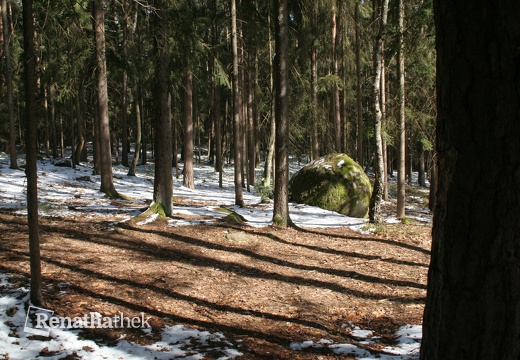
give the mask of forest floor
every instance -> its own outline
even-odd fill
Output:
[[[412,325],[420,325],[422,320],[431,242],[431,226],[420,217],[425,213],[424,204],[408,209],[412,220],[403,223],[392,221],[371,229],[366,224],[353,230],[347,227],[302,227],[284,230],[267,226],[260,227],[230,223],[221,217],[209,220],[207,212],[180,211],[170,220],[140,221],[136,218],[121,220],[124,210],[107,213],[84,213],[73,202],[88,196],[72,196],[66,211],[51,212],[41,217],[41,244],[44,306],[62,317],[75,317],[94,312],[111,317],[120,313],[132,317],[143,313],[150,317],[151,331],[140,329],[85,329],[80,334],[81,340],[91,340],[108,348],[123,340],[147,349],[164,339],[164,329],[178,326],[223,335],[197,342],[191,339],[178,348],[180,358],[298,359],[347,359],[368,358],[401,359],[416,358],[418,346]],[[0,212],[0,273],[7,275],[9,283],[0,284],[0,295],[10,289],[28,288],[29,270],[26,217],[20,208],[6,206]],[[90,346],[71,353],[53,349],[49,346],[39,350],[38,356],[48,358],[83,359]],[[208,208],[212,200],[195,200],[191,197],[176,197],[176,208]],[[142,199],[131,201],[108,201],[113,208],[142,210]],[[152,353],[155,358],[177,358],[165,346]],[[424,192],[409,191],[410,203],[424,202]],[[385,214],[395,213],[392,201],[385,203]],[[262,207],[253,198],[248,208]],[[16,359],[0,352],[0,359]],[[181,221],[193,222],[188,226],[178,226]],[[399,343],[408,335],[405,348]],[[18,308],[5,312],[13,315]],[[46,339],[28,338],[33,341]]]

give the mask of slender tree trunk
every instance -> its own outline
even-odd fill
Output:
[[[139,102],[141,124],[141,165],[146,165],[147,161],[147,140],[146,115],[146,110],[144,106],[144,98],[142,88],[142,82],[138,74],[137,79],[137,102]],[[138,17],[139,13],[138,9],[136,9],[135,32],[137,36],[136,42],[137,44],[137,52],[140,54],[142,51],[142,40],[141,33],[142,21],[141,17]],[[138,70],[143,68],[141,57],[138,57],[137,62]],[[136,2],[136,7],[139,6]]]
[[[160,0],[156,2],[155,24],[157,40],[157,56],[158,66],[156,76],[158,99],[156,112],[154,153],[155,157],[154,196],[153,195],[154,202],[162,208],[166,216],[171,216],[173,212],[173,184],[172,161],[171,110],[169,98],[169,66],[170,62],[169,39],[169,24],[167,14],[167,1]]]
[[[258,94],[256,90],[260,88],[259,69],[259,61],[258,56],[259,52],[258,49],[255,49],[255,82],[253,88],[253,94],[254,100],[253,104],[254,122],[255,144],[255,163],[257,167],[261,161],[260,157],[261,151],[261,135],[260,137],[261,129],[261,124],[259,107]]]
[[[333,87],[333,118],[334,140],[334,150],[337,152],[342,152],[342,138],[341,115],[340,90],[336,82]],[[332,73],[335,77],[339,77],[339,63],[338,59],[339,57],[338,53],[339,51],[337,29],[338,29],[337,20],[338,19],[337,12],[337,7],[336,0],[332,0],[332,35],[331,39],[332,49]]]
[[[361,60],[360,49],[361,45],[360,32],[361,25],[360,24],[360,18],[359,14],[360,10],[360,3],[361,2],[357,1],[355,11],[355,51],[356,73],[356,117],[357,121],[356,134],[356,159],[359,164],[363,167],[363,145],[364,129],[362,109],[361,78]]]
[[[111,197],[117,197],[118,195],[113,182],[110,137],[110,131],[108,111],[108,94],[105,43],[104,8],[104,0],[94,0],[94,15],[95,33],[97,72],[97,92],[98,102],[97,100],[99,123],[100,167],[101,177],[101,184],[100,191]]]
[[[386,91],[387,93],[386,85],[387,87],[386,78],[386,64],[384,56],[384,43],[383,46],[383,51],[381,65],[381,113],[382,117],[381,121],[382,125],[382,140],[383,162],[383,171],[382,175],[383,189],[383,200],[388,202],[388,182],[387,159],[388,154],[387,149],[386,133],[387,125],[386,98]]]
[[[247,115],[248,152],[248,191],[250,191],[249,186],[250,185],[254,186],[255,182],[255,171],[256,167],[255,146],[256,141],[255,138],[254,115],[253,110],[253,79],[252,72],[253,66],[250,66],[248,73],[248,77],[247,81],[248,87]]]
[[[271,24],[271,17],[269,14],[268,19],[268,37],[269,53],[270,75],[270,89],[271,93],[270,116],[270,131],[267,155],[266,156],[264,172],[264,186],[269,189],[271,185],[271,175],[273,172],[273,167],[275,147],[276,132],[275,111],[275,105],[274,70],[272,51]]]
[[[399,133],[398,144],[399,148],[398,155],[398,168],[397,191],[397,217],[402,219],[405,215],[405,202],[406,188],[405,184],[406,170],[406,130],[405,107],[405,71],[404,48],[404,0],[399,0],[399,34],[398,57],[399,98]]]
[[[220,116],[220,97],[219,84],[215,83],[215,79],[214,78],[213,101],[213,108],[214,118],[216,130],[215,138],[216,142],[216,154],[215,169],[219,174],[219,187],[222,188],[223,186],[223,181],[222,176],[223,171],[222,136],[222,128]]]
[[[418,185],[422,187],[426,187],[425,168],[425,157],[424,144],[420,140],[417,145],[418,149]]]
[[[65,158],[65,145],[64,140],[63,121],[63,117],[61,111],[58,111],[58,115],[59,133],[60,153],[60,156],[62,159]],[[61,110],[61,107],[58,109]]]
[[[19,169],[16,154],[16,129],[14,112],[13,89],[13,79],[10,50],[10,43],[9,24],[7,14],[7,5],[6,0],[2,0],[1,3],[2,20],[4,51],[6,80],[7,90],[8,110],[9,132],[9,143],[10,165],[10,169]]]
[[[430,170],[429,182],[430,182],[429,202],[428,207],[431,211],[435,211],[436,196],[438,184],[437,186],[437,177],[438,179],[437,170],[438,169],[437,162],[437,156],[435,153],[431,161],[432,164]]]
[[[178,106],[176,107],[173,103],[172,92],[171,89],[169,93],[172,110],[172,130],[173,142],[172,140],[173,146],[173,166],[175,169],[175,175],[177,179],[179,178],[179,174],[178,151],[178,128],[177,124],[178,114]]]
[[[184,161],[183,182],[183,186],[191,189],[195,189],[193,167],[194,144],[193,109],[193,78],[189,65],[185,71],[184,80],[184,138],[183,145]]]
[[[128,152],[129,154],[128,143],[128,102],[127,89],[128,77],[127,73],[128,51],[128,0],[123,0],[122,4],[123,12],[123,19],[122,23],[123,29],[122,49],[123,65],[121,97],[121,112],[122,134],[121,138],[122,142],[122,147],[121,164],[126,167],[129,167]]]
[[[45,121],[45,140],[46,156],[49,157],[51,156],[51,127],[49,113],[48,99],[47,86],[46,84],[41,84],[42,89],[41,91],[43,98],[43,109]]]
[[[244,207],[243,191],[242,188],[243,182],[242,171],[243,167],[242,160],[242,145],[243,141],[241,132],[242,116],[241,112],[242,110],[240,102],[239,76],[238,45],[237,20],[236,0],[231,0],[232,45],[233,57],[233,92],[234,132],[234,165],[235,173],[234,177],[235,189],[235,204],[241,207]]]
[[[498,7],[496,2],[463,0],[457,1],[435,0],[434,4],[436,28],[437,68],[437,122],[438,186],[432,233],[432,252],[424,317],[421,360],[449,360],[453,359],[490,360],[520,359],[520,235],[519,178],[520,160],[518,148],[520,141],[519,100],[520,69],[518,65],[520,42],[520,3],[516,0],[501,1]]]
[[[56,126],[55,106],[54,97],[54,88],[52,84],[53,80],[51,77],[47,92],[48,96],[49,116],[51,131],[51,141],[52,155],[53,159],[57,159],[58,157],[57,131]]]
[[[81,104],[82,98],[83,93],[81,89],[82,85],[79,83],[77,94],[75,99],[76,121],[76,128],[75,135],[77,139],[77,144],[74,155],[75,163],[78,164],[82,161],[82,155],[84,152],[85,142],[85,138],[83,126],[83,113],[81,108]]]
[[[71,137],[70,141],[71,145],[71,158],[72,168],[76,170],[76,133],[75,128],[76,128],[78,120],[73,118],[70,125],[71,131]]]
[[[141,125],[141,119],[140,98],[141,96],[139,88],[140,84],[136,84],[136,88],[138,88],[137,93],[137,101],[135,101],[136,126],[136,142],[134,154],[132,161],[129,167],[128,176],[136,176],[136,167],[139,160],[139,156],[141,149],[141,138],[142,134]]]
[[[318,159],[320,155],[319,146],[318,117],[318,49],[317,51],[318,40],[315,35],[312,42],[311,59],[311,86],[312,102],[311,106],[312,116],[311,115],[312,126],[311,159],[314,160]],[[311,20],[311,25],[313,29],[316,29],[318,25],[318,3],[316,0],[313,4]]]
[[[275,169],[274,204],[273,221],[277,226],[286,227],[292,223],[289,215],[288,196],[289,168],[288,148],[289,140],[288,73],[288,40],[289,36],[288,21],[288,11],[287,0],[274,0],[274,8],[276,16],[275,29],[275,51],[276,55],[275,62],[275,116],[276,124]]]
[[[382,59],[382,54],[384,38],[386,32],[387,22],[388,6],[389,0],[383,0],[383,4],[381,8],[381,16],[379,29],[374,48],[374,76],[373,89],[374,103],[375,123],[374,127],[375,147],[375,159],[374,163],[375,177],[374,187],[370,202],[369,211],[370,222],[375,223],[379,223],[382,221],[381,216],[381,209],[384,187],[384,183],[383,179],[384,173],[382,136],[382,114],[380,102],[381,69]]]
[[[98,99],[94,100],[96,109],[94,112],[93,117],[94,115],[93,122],[93,150],[94,160],[93,175],[100,175],[100,152],[99,129],[99,115],[97,109],[97,100]]]
[[[41,274],[40,243],[38,211],[37,168],[37,132],[36,103],[35,96],[37,88],[35,70],[36,66],[34,48],[34,34],[32,0],[23,0],[23,28],[24,48],[23,57],[24,69],[26,132],[26,162],[27,190],[27,206],[31,279],[30,286],[30,299],[32,304],[38,306],[43,306],[44,303],[41,289],[42,283]]]

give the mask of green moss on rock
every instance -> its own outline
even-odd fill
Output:
[[[346,154],[331,154],[312,162],[295,174],[290,181],[289,188],[289,193],[291,200],[333,211],[349,216],[361,218],[366,216],[368,210],[372,189],[370,182],[360,165]]]

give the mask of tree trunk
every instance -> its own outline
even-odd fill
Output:
[[[94,164],[93,171],[93,175],[100,175],[100,153],[99,130],[99,115],[97,109],[97,98],[95,101],[95,106],[96,110],[93,113],[93,160]]]
[[[341,144],[342,144],[341,112],[340,91],[336,81],[333,87],[333,113],[334,145],[334,150],[337,152],[342,152]],[[332,58],[332,73],[335,77],[339,77],[339,68],[338,64],[339,52],[337,29],[338,29],[337,22],[337,9],[336,0],[332,0],[332,26],[331,30]]]
[[[276,124],[275,167],[274,202],[273,220],[274,224],[282,227],[286,227],[291,224],[289,213],[288,200],[289,167],[288,154],[289,139],[288,76],[288,40],[289,36],[288,23],[288,11],[287,0],[274,0],[274,8],[276,16],[275,29],[275,52],[276,54],[274,63],[275,75],[275,120]]]
[[[141,124],[141,117],[140,100],[141,96],[139,88],[140,84],[136,84],[136,88],[138,88],[137,93],[137,99],[135,102],[136,124],[136,142],[134,154],[132,161],[129,167],[128,176],[136,176],[135,172],[137,164],[139,160],[139,156],[141,149],[141,139],[142,135]]]
[[[405,185],[406,159],[406,130],[405,107],[405,73],[404,50],[404,0],[399,0],[399,34],[398,57],[398,65],[399,91],[399,131],[398,144],[399,148],[398,155],[398,168],[397,191],[397,209],[396,214],[397,218],[401,218],[405,217],[405,196],[406,189]]]
[[[516,0],[506,0],[499,2],[462,0],[456,1],[434,0],[437,49],[437,87],[438,115],[437,122],[438,186],[433,226],[432,257],[429,271],[421,353],[421,360],[459,359],[486,360],[520,359],[520,235],[519,178],[520,110],[519,93],[520,3]]]
[[[122,138],[122,149],[121,164],[126,167],[129,167],[128,152],[129,154],[128,143],[128,105],[127,86],[128,78],[127,73],[128,51],[128,0],[123,0],[122,6],[123,10],[123,31],[122,48],[123,64],[121,104],[121,111],[122,133],[121,140]]]
[[[425,169],[425,156],[424,145],[422,141],[419,141],[417,145],[418,149],[418,185],[424,187],[426,186]]]
[[[356,78],[356,117],[357,121],[356,136],[356,159],[359,164],[363,167],[363,146],[364,128],[362,110],[361,78],[361,60],[360,49],[361,45],[360,34],[360,18],[359,14],[360,10],[360,3],[359,1],[356,2],[355,17],[355,44]]]
[[[382,143],[383,165],[382,179],[383,185],[383,200],[388,202],[388,183],[387,160],[388,153],[387,148],[386,134],[387,124],[386,99],[387,84],[386,81],[386,63],[384,57],[384,43],[383,48],[381,64],[381,87],[380,91],[381,97],[381,112],[382,120],[381,118],[382,130]]]
[[[169,97],[169,66],[170,62],[169,39],[169,30],[167,12],[167,1],[156,1],[155,23],[157,40],[157,56],[158,66],[156,76],[158,99],[156,112],[154,153],[155,157],[154,197],[153,195],[154,202],[164,211],[165,216],[171,216],[173,212],[173,184],[172,161],[171,107]]]
[[[429,202],[428,207],[430,211],[434,211],[435,207],[435,202],[437,190],[437,168],[438,170],[437,161],[437,156],[438,155],[434,154],[431,161],[432,164],[430,170],[429,183],[430,181]]]
[[[112,166],[109,120],[108,109],[108,91],[105,46],[104,6],[104,0],[94,0],[94,15],[97,74],[97,99],[99,130],[99,145],[101,184],[100,191],[111,197],[117,197],[118,195],[113,183]]]
[[[48,86],[48,92],[47,90],[48,98],[49,116],[51,131],[51,141],[52,155],[53,159],[57,159],[58,157],[57,131],[56,126],[55,106],[54,97],[54,91],[53,80],[51,76],[50,83]]]
[[[37,167],[37,128],[38,122],[36,116],[36,101],[35,96],[37,88],[36,81],[35,70],[34,35],[32,0],[23,0],[23,27],[24,49],[23,55],[24,71],[26,131],[26,168],[25,170],[27,178],[27,207],[31,279],[30,284],[30,299],[32,304],[38,306],[43,306],[43,300],[41,288],[42,283],[41,274],[40,245],[38,210]]]
[[[248,191],[250,191],[249,187],[250,185],[255,186],[255,172],[256,168],[255,143],[256,145],[255,136],[254,118],[253,105],[253,75],[252,77],[253,66],[250,66],[248,73],[248,77],[247,81],[248,87],[247,115],[247,125],[248,147],[247,155],[248,161]]]
[[[194,146],[193,107],[193,79],[191,71],[189,67],[185,70],[184,81],[184,134],[183,147],[184,159],[183,182],[183,186],[184,186],[190,189],[195,189],[193,167]]]
[[[175,176],[178,180],[180,175],[179,172],[179,164],[178,141],[178,137],[179,139],[178,130],[178,107],[173,107],[173,103],[172,105],[173,113],[172,123],[173,145],[173,166],[175,169]],[[171,90],[170,92],[170,98],[171,96]]]
[[[7,7],[6,0],[2,0],[1,3],[2,21],[4,50],[6,82],[7,88],[8,111],[9,133],[9,143],[10,165],[10,169],[19,169],[16,154],[16,130],[14,113],[13,90],[13,77],[10,50],[10,43],[9,24],[7,14]]]
[[[243,183],[242,170],[243,166],[242,161],[242,145],[243,141],[241,131],[242,118],[241,114],[242,108],[240,102],[239,76],[238,47],[237,20],[236,0],[231,0],[232,45],[233,59],[233,111],[234,127],[233,131],[234,135],[234,168],[235,172],[234,176],[235,194],[235,204],[241,207],[244,207],[243,192],[242,187]]]
[[[76,128],[75,135],[77,138],[77,145],[74,154],[75,163],[78,164],[82,161],[82,156],[84,152],[85,144],[85,138],[83,124],[83,113],[81,107],[83,93],[81,84],[79,84],[77,94],[75,99],[76,121]]]
[[[223,173],[223,165],[222,142],[222,128],[220,116],[220,97],[219,84],[215,82],[214,78],[213,99],[213,109],[214,119],[216,131],[215,137],[216,145],[216,154],[215,169],[219,174],[219,187],[222,188],[223,186],[223,181],[222,177]]]
[[[312,101],[311,108],[312,114],[311,118],[312,124],[312,128],[311,159],[314,160],[318,159],[320,155],[319,147],[318,114],[318,67],[317,44],[318,39],[313,39],[311,54],[311,92],[312,96],[311,103]],[[317,7],[319,3],[315,2],[313,8],[313,12],[311,20],[313,24],[313,28],[317,26]]]
[[[271,184],[271,175],[273,171],[274,154],[275,148],[276,126],[275,120],[274,101],[275,96],[274,81],[274,68],[272,52],[271,21],[271,17],[269,14],[268,19],[268,36],[269,58],[270,71],[269,75],[270,79],[270,91],[271,95],[270,112],[270,129],[267,153],[265,161],[264,173],[264,177],[263,182],[265,188],[270,188]]]
[[[63,120],[63,116],[61,112],[62,111],[58,111],[58,115],[59,133],[60,153],[60,157],[62,158],[65,158],[65,144],[64,139]],[[57,109],[61,110],[61,106]]]
[[[370,223],[381,223],[381,209],[384,187],[384,183],[383,176],[385,176],[384,172],[382,134],[382,114],[380,102],[381,66],[383,59],[383,47],[384,37],[386,33],[388,8],[389,0],[383,0],[383,5],[381,8],[381,16],[379,29],[374,48],[374,74],[373,89],[374,103],[375,123],[374,127],[375,147],[375,157],[374,161],[375,179],[374,187],[370,201],[369,212]]]

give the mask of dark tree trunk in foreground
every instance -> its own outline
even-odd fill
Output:
[[[433,228],[432,258],[428,278],[428,288],[424,320],[421,360],[446,360],[457,359],[520,360],[520,101],[520,3],[516,0],[504,0],[499,2],[464,0],[459,1],[435,0],[434,5],[437,36],[437,82],[438,118],[437,123],[438,185]]]
[[[33,305],[39,306],[43,305],[43,299],[41,289],[41,273],[39,225],[38,216],[37,168],[37,131],[36,106],[35,94],[37,88],[35,70],[36,65],[34,47],[34,32],[33,19],[32,0],[23,0],[23,25],[24,47],[24,68],[25,76],[24,80],[25,92],[26,138],[26,162],[27,190],[27,205],[29,236],[30,268],[31,275],[30,290],[30,298]]]
[[[287,0],[274,0],[274,7],[276,16],[275,29],[275,97],[275,120],[276,124],[275,167],[274,204],[273,222],[277,225],[283,227],[287,227],[291,222],[289,215],[288,198],[289,167],[288,154],[289,135],[288,78],[288,39],[289,35],[288,22],[288,11]]]
[[[154,188],[154,202],[163,208],[165,216],[171,216],[173,211],[173,205],[172,201],[173,195],[172,149],[171,112],[169,97],[169,67],[170,57],[168,41],[169,41],[169,29],[166,8],[167,5],[165,1],[157,1],[155,25],[157,30],[157,59],[158,63],[157,78],[157,83],[158,101],[156,113],[155,140],[155,165]]]
[[[10,169],[18,169],[18,166],[16,154],[16,132],[14,112],[13,89],[13,77],[10,50],[10,37],[9,30],[10,28],[7,15],[7,7],[6,0],[2,0],[1,5],[3,35],[4,48],[5,68],[7,90],[8,106],[9,136],[9,143],[10,165]]]
[[[113,183],[112,164],[110,138],[109,118],[108,109],[108,90],[105,45],[104,7],[104,0],[94,0],[94,7],[95,40],[96,50],[97,78],[97,100],[99,133],[99,152],[101,180],[101,186],[100,191],[106,194],[110,197],[117,197],[118,195]]]

